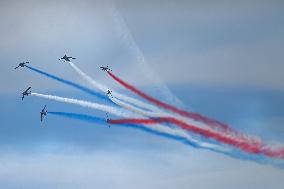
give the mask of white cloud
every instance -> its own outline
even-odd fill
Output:
[[[192,187],[201,189],[210,187],[214,189],[231,188],[269,188],[280,189],[283,185],[283,179],[284,174],[283,170],[267,166],[260,165],[250,162],[236,160],[208,152],[197,150],[190,150],[186,147],[177,150],[173,150],[169,152],[161,151],[148,151],[133,153],[123,151],[113,152],[79,152],[75,153],[37,154],[16,154],[10,153],[2,154],[0,158],[0,188],[7,188],[86,188],[146,188],[185,188]]]

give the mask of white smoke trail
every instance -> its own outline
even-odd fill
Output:
[[[34,96],[47,99],[52,100],[59,102],[73,104],[88,108],[96,109],[102,111],[118,116],[129,118],[130,117],[135,117],[136,115],[132,113],[125,110],[116,108],[111,106],[85,101],[71,98],[67,98],[51,95],[42,94],[38,93],[31,93],[32,96]],[[182,137],[186,139],[191,142],[198,144],[200,147],[209,148],[215,150],[217,150],[223,152],[228,152],[229,149],[216,145],[204,142],[201,142],[195,139],[188,135],[189,134],[183,131],[184,130],[175,129],[164,126],[160,124],[155,124],[151,125],[145,125],[145,127],[167,134]]]
[[[116,26],[115,30],[116,29],[119,35],[123,38],[134,54],[137,58],[137,62],[142,69],[140,70],[143,71],[145,76],[147,76],[153,83],[153,81],[157,83],[158,85],[159,94],[164,94],[165,98],[166,97],[167,101],[171,102],[176,105],[184,107],[185,106],[182,101],[175,96],[171,91],[152,70],[146,60],[144,55],[139,47],[133,37],[122,16],[121,16],[119,12],[116,8],[114,4],[113,3],[110,7],[114,19],[114,23]]]
[[[125,110],[110,106],[97,103],[95,103],[87,101],[70,98],[61,97],[57,96],[43,94],[35,93],[31,93],[32,96],[36,96],[38,97],[56,101],[59,102],[71,104],[73,104],[88,108],[95,109],[102,111],[118,116],[125,117],[132,116],[137,117],[136,115],[130,112],[126,111]]]
[[[153,112],[145,111],[122,101],[111,95],[108,95],[109,99],[113,102],[119,106],[129,110],[131,111],[147,117],[167,117],[170,115],[165,113]]]
[[[106,91],[108,90],[112,91],[112,94],[116,97],[120,99],[135,105],[142,108],[154,111],[157,111],[162,112],[162,110],[157,107],[147,103],[141,101],[123,94],[114,91],[107,86],[100,83],[95,80],[85,73],[78,67],[72,62],[69,62],[69,63],[74,70],[82,77],[94,87],[100,90],[104,93],[108,92]]]
[[[70,61],[69,63],[72,68],[82,77],[94,87],[100,90],[105,93],[108,92],[106,91],[110,89],[106,86],[96,81],[88,75],[85,73],[72,62]]]

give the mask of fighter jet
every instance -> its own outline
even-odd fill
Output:
[[[28,64],[30,62],[21,62],[23,63],[19,63],[19,65],[13,69],[16,69],[20,67],[25,67],[27,63]]]
[[[112,93],[112,91],[111,90],[107,90],[107,93],[108,97],[113,98]]]
[[[103,71],[112,71],[108,66],[104,67],[105,66],[101,66],[100,69]]]
[[[63,60],[69,62],[72,60],[70,59],[77,59],[73,57],[67,57],[66,53],[62,58],[58,59],[61,60]]]
[[[24,98],[24,96],[27,96],[31,94],[31,91],[28,91],[32,88],[30,87],[23,92],[22,93],[22,101]]]
[[[40,113],[41,119],[41,123],[43,119],[43,117],[47,115],[47,110],[45,110],[46,106],[46,104]]]
[[[106,121],[108,124],[108,125],[110,129],[109,119],[110,121],[108,114],[106,112],[106,117],[107,117]]]

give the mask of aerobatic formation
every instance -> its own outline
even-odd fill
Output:
[[[103,124],[111,128],[111,126],[120,126],[139,129],[146,132],[178,141],[196,148],[209,150],[215,152],[224,154],[234,158],[249,160],[265,164],[269,164],[284,168],[284,146],[279,144],[275,145],[265,142],[258,137],[249,135],[236,130],[229,125],[195,112],[189,112],[157,99],[143,92],[116,75],[113,72],[107,65],[98,67],[107,74],[111,78],[126,89],[136,94],[138,98],[134,98],[118,92],[99,82],[85,73],[71,61],[77,58],[65,55],[59,59],[70,65],[84,80],[90,84],[94,88],[88,88],[80,84],[61,78],[28,65],[29,62],[22,62],[14,69],[25,68],[39,74],[97,97],[105,102],[104,104],[78,99],[62,97],[48,94],[42,94],[31,91],[31,86],[22,92],[22,101],[25,96],[30,96],[42,98],[59,102],[71,104],[87,108],[95,109],[106,113],[106,117],[102,118],[91,115],[87,115],[78,113],[46,111],[46,104],[40,113],[40,122],[46,115],[52,115],[70,118],[99,124]],[[114,116],[115,119],[109,118]]]

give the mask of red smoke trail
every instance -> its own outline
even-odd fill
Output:
[[[251,137],[249,138],[241,133],[231,128],[227,125],[216,120],[211,119],[197,113],[188,112],[177,108],[173,106],[160,101],[144,93],[138,89],[119,78],[112,73],[108,71],[107,73],[115,80],[122,85],[140,96],[157,105],[166,109],[171,110],[171,111],[195,120],[198,121],[202,122],[214,128],[220,129],[227,134],[232,134],[234,135],[240,140],[248,142],[251,144],[254,144],[259,145],[259,140]]]
[[[236,131],[235,131],[226,124],[220,122],[216,120],[209,118],[206,117],[200,114],[192,112],[188,112],[184,110],[177,108],[173,106],[160,101],[144,93],[138,89],[122,80],[109,71],[107,73],[115,80],[122,85],[133,92],[145,99],[163,108],[187,117],[204,123],[209,125],[210,126],[220,128],[226,131],[228,131],[232,132],[237,135],[239,135],[240,134]]]
[[[254,143],[256,142],[251,143],[250,141],[236,138],[234,138],[224,135],[225,134],[215,132],[201,128],[192,125],[171,117],[163,117],[165,118],[149,119],[128,119],[112,120],[108,120],[108,123],[113,124],[125,124],[129,123],[136,124],[152,124],[164,122],[170,122],[175,124],[186,130],[191,131],[206,137],[209,138],[215,139],[217,141],[234,146],[246,152],[252,153],[255,154],[262,154],[271,157],[275,157],[279,158],[284,159],[284,148],[275,150],[269,149],[269,147],[261,143]]]

